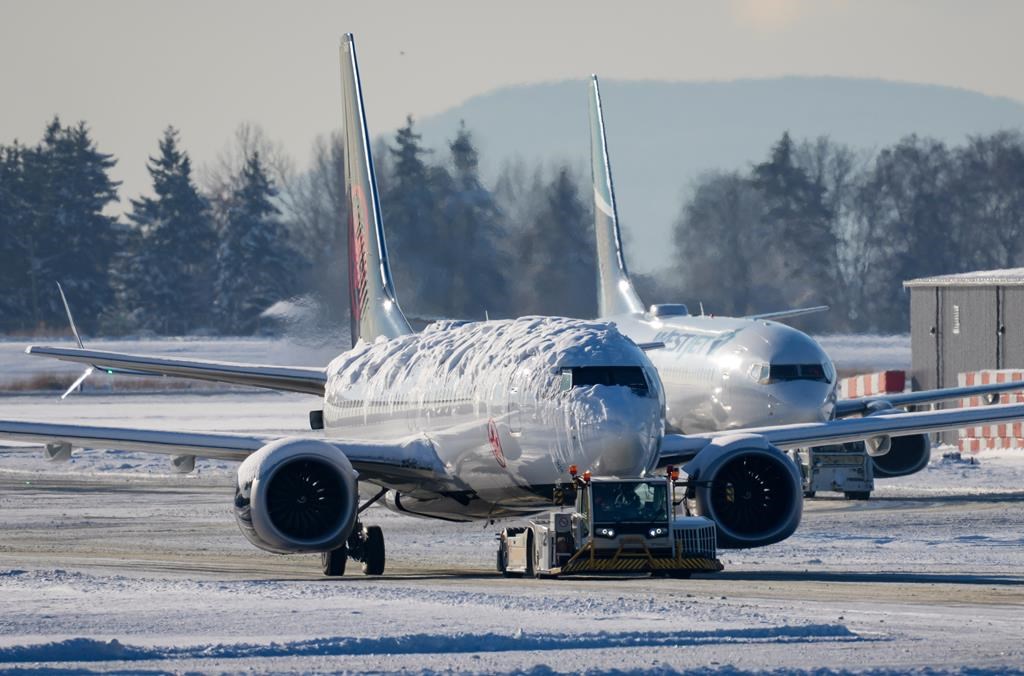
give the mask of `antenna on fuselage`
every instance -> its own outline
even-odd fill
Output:
[[[639,314],[644,312],[644,306],[633,286],[627,270],[623,251],[603,119],[603,113],[597,76],[592,74],[590,86],[590,112],[591,156],[598,279],[598,311],[600,318],[626,314]]]
[[[353,345],[361,339],[371,342],[381,335],[389,339],[414,332],[399,306],[393,283],[388,259],[379,201],[353,35],[348,32],[341,41],[341,82],[342,86],[346,195],[349,212],[348,229],[348,251],[351,337]]]

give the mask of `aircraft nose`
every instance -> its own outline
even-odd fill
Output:
[[[806,381],[793,381],[774,385],[769,400],[770,415],[777,419],[784,419],[786,423],[818,422],[828,420],[831,416],[834,399],[831,386],[825,383],[813,383]]]
[[[583,465],[599,476],[634,477],[640,476],[654,465],[664,428],[664,412],[661,402],[655,397],[637,395],[625,387],[594,387],[581,394],[574,406],[575,432],[578,437],[582,454],[586,460]]]

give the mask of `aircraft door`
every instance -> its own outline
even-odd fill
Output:
[[[519,435],[522,431],[522,418],[523,414],[522,409],[524,395],[523,390],[522,379],[518,377],[518,372],[511,377],[509,386],[508,397],[508,419],[509,431],[514,435]]]

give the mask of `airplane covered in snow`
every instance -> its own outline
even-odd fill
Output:
[[[348,558],[360,561],[366,574],[382,574],[386,565],[382,530],[361,521],[366,508],[378,501],[400,513],[450,520],[489,520],[551,510],[561,487],[572,484],[573,465],[596,476],[643,477],[666,465],[686,463],[688,510],[716,523],[719,547],[755,547],[780,541],[794,532],[802,514],[801,478],[784,449],[834,442],[911,434],[1024,418],[1024,405],[891,415],[695,434],[665,434],[666,400],[657,370],[641,348],[608,322],[539,317],[462,324],[439,324],[414,334],[403,314],[391,279],[353,38],[347,34],[341,44],[349,243],[350,297],[354,346],[323,368],[300,368],[164,358],[72,348],[29,348],[29,352],[87,364],[92,368],[205,379],[315,395],[323,403],[309,417],[315,433],[278,437],[109,427],[0,419],[0,439],[45,443],[47,458],[67,459],[75,447],[123,449],[171,455],[177,467],[189,469],[197,456],[240,462],[232,505],[240,530],[255,546],[275,553],[320,552],[325,575],[343,575]],[[360,505],[360,487],[369,498]]]
[[[592,175],[598,279],[598,315],[601,320],[614,322],[620,331],[645,347],[661,378],[667,402],[666,420],[670,431],[686,433],[711,432],[760,426],[814,422],[886,412],[898,412],[901,407],[982,395],[997,403],[999,392],[1023,389],[1024,383],[1014,382],[996,385],[880,395],[850,400],[837,400],[837,372],[827,353],[814,339],[793,327],[774,321],[827,310],[827,305],[740,317],[692,315],[684,304],[658,304],[645,308],[628,274],[621,238],[598,79],[592,75],[589,88]],[[876,478],[895,477],[914,473],[926,466],[930,457],[930,437],[922,434],[889,439],[879,438],[868,449]]]

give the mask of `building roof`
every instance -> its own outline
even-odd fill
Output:
[[[987,270],[927,277],[910,280],[902,282],[905,288],[928,287],[998,286],[1024,286],[1024,268],[1008,268],[1010,269]]]

